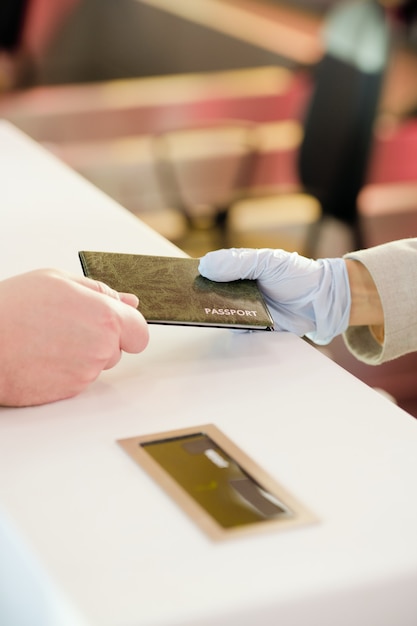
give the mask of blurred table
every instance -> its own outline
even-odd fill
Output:
[[[323,626],[415,626],[417,611],[417,505],[415,495],[417,468],[417,424],[414,419],[297,337],[284,333],[237,333],[222,329],[151,326],[150,346],[142,355],[124,355],[117,367],[102,374],[89,389],[74,399],[34,408],[0,410],[0,623],[5,626],[174,626],[312,624]],[[2,176],[1,278],[41,266],[56,266],[81,274],[77,253],[79,249],[181,255],[180,251],[12,126],[5,122],[0,124],[0,165]],[[213,543],[116,443],[117,439],[206,424],[214,424],[316,515],[319,522],[294,529]]]

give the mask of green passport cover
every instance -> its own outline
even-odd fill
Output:
[[[255,280],[239,280],[228,282],[215,282],[202,277],[198,271],[199,259],[176,257],[118,253],[95,251],[79,251],[79,257],[85,276],[102,281],[117,291],[135,293],[139,299],[138,308],[149,323],[225,327],[251,329],[273,330],[273,321],[257,285]]]

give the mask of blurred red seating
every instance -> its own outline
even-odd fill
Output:
[[[381,127],[376,129],[375,139],[368,171],[366,182],[358,197],[358,212],[364,247],[369,247],[398,239],[417,236],[417,119],[409,119],[391,128]]]
[[[388,128],[382,124],[376,128],[374,142],[367,175],[367,184],[377,184],[390,182],[411,181],[417,181],[417,119],[410,119]]]

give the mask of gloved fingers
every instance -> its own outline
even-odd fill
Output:
[[[261,278],[266,281],[272,278],[277,278],[276,274],[285,269],[285,264],[291,254],[283,250],[244,248],[232,248],[228,249],[222,249],[208,253],[200,259],[199,270],[202,275],[211,280],[221,282],[242,279],[256,279]]]
[[[298,303],[303,300],[308,303],[311,299],[311,291],[316,289],[322,270],[321,263],[293,252],[292,253],[279,249],[230,248],[210,252],[200,259],[199,270],[202,275],[214,281],[227,281],[241,279],[257,279],[262,292],[273,300],[290,303],[294,301]]]

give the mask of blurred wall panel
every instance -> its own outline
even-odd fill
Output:
[[[292,66],[290,61],[272,51],[226,35],[200,23],[196,23],[137,0],[79,0],[77,7],[64,20],[47,49],[37,61],[35,80],[37,84],[56,84],[169,74],[212,71],[269,65]]]

